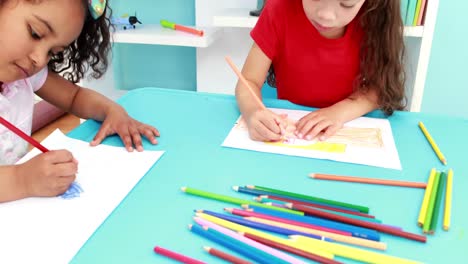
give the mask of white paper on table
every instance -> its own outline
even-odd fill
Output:
[[[68,263],[96,230],[161,156],[165,153],[161,151],[126,152],[125,148],[103,145],[92,147],[86,142],[67,137],[57,129],[41,143],[49,149],[66,149],[72,152],[74,156],[79,162],[79,169],[76,180],[83,190],[79,197],[71,199],[64,199],[60,197],[44,198],[31,198],[0,204],[0,263]],[[22,158],[19,163],[23,162],[40,153],[35,149]]]
[[[280,154],[338,161],[401,170],[401,164],[392,133],[390,122],[386,119],[363,117],[347,122],[343,127],[350,128],[373,128],[380,133],[381,146],[377,147],[362,146],[346,144],[345,151],[341,153],[328,152],[317,150],[306,149],[278,146],[263,142],[253,141],[249,137],[247,128],[242,124],[241,117],[239,118],[223,143],[222,146],[256,151]],[[272,111],[279,114],[287,114],[289,119],[296,121],[310,112],[306,111],[274,108],[268,108]],[[295,139],[293,145],[308,145],[316,143],[316,140],[310,141]]]

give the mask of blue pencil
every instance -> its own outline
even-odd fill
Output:
[[[331,243],[332,239],[317,235],[298,231],[266,224],[256,222],[249,220],[247,220],[242,217],[213,212],[206,210],[201,211],[206,214],[210,215],[232,222],[249,227],[276,233],[287,236],[291,235],[298,234],[312,238],[327,241]]]
[[[205,229],[197,225],[190,225],[190,229],[192,232],[204,237],[230,249],[236,252],[262,264],[288,264],[288,262],[275,257],[256,248],[241,242],[235,239],[215,230],[209,228]]]
[[[247,207],[254,210],[252,211],[259,213],[291,220],[306,223],[325,227],[342,231],[349,232],[355,237],[358,237],[376,241],[380,241],[380,235],[377,231],[370,229],[342,223],[310,216],[302,216],[294,215],[287,213],[277,212],[275,211],[250,205]]]

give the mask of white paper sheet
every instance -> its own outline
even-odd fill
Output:
[[[122,147],[117,147],[102,145],[90,148],[89,143],[67,137],[57,130],[41,143],[49,149],[66,149],[72,152],[74,156],[79,162],[79,170],[76,180],[83,190],[79,197],[71,199],[64,199],[60,197],[46,198],[29,198],[12,202],[0,204],[0,263],[61,263],[68,263],[93,233],[161,156],[165,152],[161,151],[128,152]],[[24,157],[19,163],[29,159],[40,152],[33,150]]]
[[[324,142],[319,142],[316,140],[308,141],[295,138],[290,138],[286,141],[275,144],[254,141],[249,138],[248,132],[245,124],[241,117],[240,117],[221,146],[264,152],[331,160],[401,170],[401,165],[389,121],[385,119],[361,117],[346,123],[341,131],[333,138]],[[287,114],[289,119],[293,122],[299,120],[303,116],[310,112],[305,111],[284,109],[268,108],[276,113]],[[330,149],[338,149],[341,151],[333,151]],[[324,147],[329,147],[327,152]]]

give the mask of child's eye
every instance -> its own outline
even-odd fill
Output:
[[[340,3],[341,7],[348,9],[350,9],[354,7],[356,5],[346,5],[342,3],[341,4]]]
[[[43,37],[41,36],[36,32],[35,31],[31,26],[30,29],[30,33],[32,38],[36,40],[39,40]]]

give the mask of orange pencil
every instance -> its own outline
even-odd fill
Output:
[[[410,182],[404,181],[390,180],[370,178],[357,177],[347,176],[342,176],[325,174],[315,173],[308,175],[312,178],[324,180],[342,181],[349,182],[363,183],[372,184],[385,185],[405,187],[418,188],[426,188],[427,183],[417,182]]]
[[[247,88],[258,105],[261,109],[266,109],[266,108],[262,102],[255,93],[254,91],[248,82],[237,67],[235,65],[229,56],[226,56],[225,58],[227,62],[232,69],[238,77],[240,80]]]

